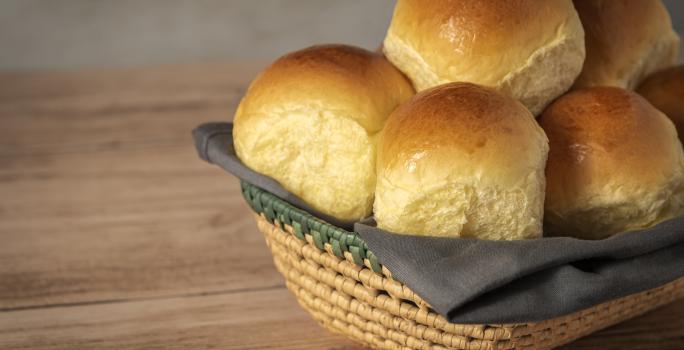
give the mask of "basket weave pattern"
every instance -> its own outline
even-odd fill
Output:
[[[324,327],[377,349],[549,349],[569,342],[582,336],[643,313],[684,296],[684,278],[661,287],[605,303],[565,316],[536,323],[497,325],[467,325],[450,323],[432,310],[421,298],[400,282],[392,279],[390,271],[380,265],[357,235],[323,223],[266,192],[243,182],[243,194],[256,214],[257,224],[273,254],[275,265],[285,278],[287,286],[296,296],[300,304]]]

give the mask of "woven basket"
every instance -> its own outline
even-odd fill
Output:
[[[641,314],[684,296],[684,278],[654,289],[605,303],[568,315],[536,323],[467,325],[450,323],[432,310],[423,300],[406,286],[392,278],[391,274],[376,258],[357,234],[328,224],[293,206],[269,193],[242,181],[242,193],[255,214],[259,230],[263,233],[274,258],[275,265],[285,278],[287,287],[294,293],[300,304],[325,328],[345,335],[365,345],[380,349],[549,349],[564,344],[595,331]]]

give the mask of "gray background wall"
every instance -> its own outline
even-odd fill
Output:
[[[286,52],[317,43],[333,42],[354,44],[371,49],[376,48],[382,40],[391,15],[394,0],[117,0],[0,0],[0,70],[57,69],[143,65],[222,60],[270,60]],[[684,33],[684,0],[666,0],[679,33]]]

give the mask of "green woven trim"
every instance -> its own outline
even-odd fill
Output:
[[[304,211],[293,206],[285,201],[262,189],[241,180],[242,194],[251,208],[257,213],[263,213],[270,222],[276,225],[279,223],[293,226],[295,236],[301,240],[306,240],[306,236],[310,235],[317,249],[323,250],[326,243],[331,245],[333,253],[340,258],[344,258],[344,252],[350,252],[356,265],[363,267],[365,258],[369,260],[372,270],[378,273],[382,273],[382,269],[376,257],[368,248],[366,244],[356,232],[350,232],[321,220]]]

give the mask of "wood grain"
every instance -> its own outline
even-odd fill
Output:
[[[190,146],[159,149],[35,156],[11,159],[11,166],[0,166],[0,195],[4,199],[0,205],[0,228],[4,243],[0,255],[0,309],[100,300],[125,299],[155,295],[169,295],[282,285],[282,280],[273,268],[270,256],[247,208],[241,201],[238,182],[199,160]]]
[[[23,86],[25,90],[2,90],[0,94],[5,100],[0,110],[2,150],[0,154],[0,229],[4,244],[0,256],[0,310],[46,305],[229,290],[280,285],[282,281],[273,268],[269,255],[246,207],[240,202],[238,182],[198,159],[192,145],[190,130],[202,121],[227,119],[237,99],[234,91],[244,88],[244,78],[236,82],[236,75],[227,74],[220,79],[211,79],[220,69],[211,66],[200,69],[152,70],[148,73],[137,71],[63,74],[47,79],[39,75],[29,75],[2,86]],[[181,108],[183,101],[194,101]],[[120,88],[125,82],[130,88]]]
[[[54,73],[0,74],[0,349],[218,348],[231,349],[283,348],[290,349],[361,349],[348,341],[321,329],[299,308],[275,270],[266,246],[239,194],[238,183],[222,171],[197,159],[189,131],[201,122],[230,119],[241,94],[263,63],[219,63],[203,65]],[[684,349],[684,300],[581,340],[564,349],[645,349],[654,348]]]
[[[303,311],[284,288],[268,290],[150,300],[134,301],[75,307],[62,307],[6,313],[0,313],[0,348],[5,349],[223,349],[298,349],[361,350],[361,347],[342,337],[323,330]]]
[[[684,300],[679,300],[668,305],[633,319],[608,328],[578,340],[561,348],[563,350],[621,350],[625,349],[636,350],[664,349],[671,350],[684,349],[684,304]]]
[[[264,64],[246,63],[230,65],[214,65],[134,70],[64,73],[0,74],[0,157],[15,156],[30,156],[48,153],[78,152],[175,145],[187,146],[191,129],[199,123],[214,120],[230,120],[239,100],[248,82]]]

